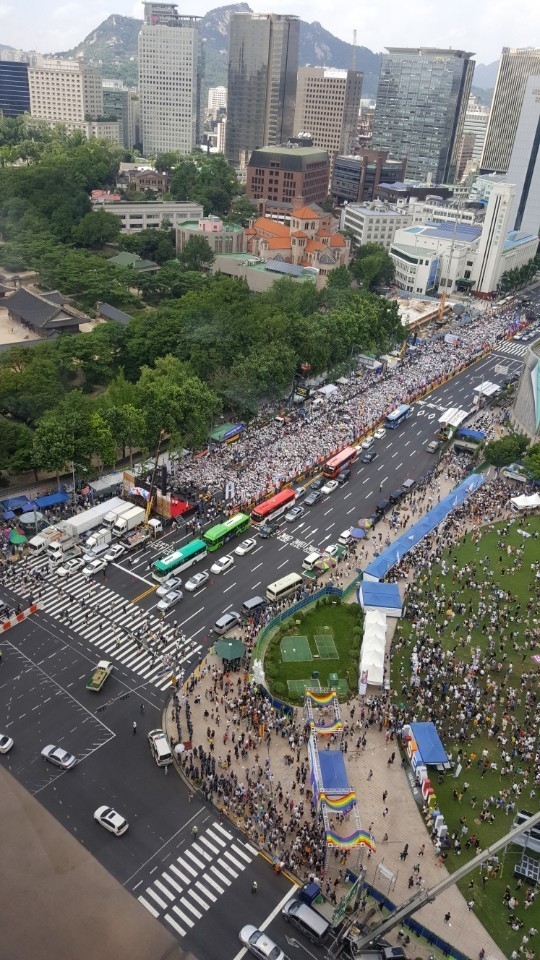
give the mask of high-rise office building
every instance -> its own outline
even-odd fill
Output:
[[[470,96],[466,111],[463,129],[463,136],[472,134],[474,139],[471,158],[473,162],[480,163],[484,145],[490,112],[488,108],[481,104],[475,96]]]
[[[363,74],[355,70],[343,70],[308,66],[298,69],[294,130],[295,134],[306,133],[311,137],[314,146],[326,149],[329,153],[332,170],[335,157],[339,154],[352,154],[357,137],[357,131]]]
[[[42,58],[38,65],[29,67],[28,71],[31,115],[53,122],[63,123],[70,129],[77,129],[88,120],[103,117],[103,102],[102,75],[98,69],[80,60],[68,60],[49,58]]]
[[[372,149],[388,151],[392,158],[407,157],[407,176],[423,182],[430,180],[437,183],[452,182],[455,177],[462,132],[475,64],[471,59],[472,54],[459,50],[428,48],[413,49],[388,47],[388,53],[383,54],[379,79],[372,140]]]
[[[122,86],[122,82],[117,80],[103,80],[103,113],[105,117],[114,118],[120,124],[119,131],[120,143],[127,149],[133,147],[135,141],[130,139],[130,124],[129,120],[130,110],[130,91]]]
[[[507,235],[510,228],[510,214],[515,195],[515,186],[505,183],[500,183],[493,186],[487,208],[479,246],[472,273],[472,279],[476,292],[480,294],[488,294],[496,289],[502,270],[501,266],[502,256],[507,240]]]
[[[15,117],[30,112],[30,98],[28,72],[28,63],[0,61],[0,116],[7,117]]]
[[[150,157],[168,151],[177,151],[183,154],[191,153],[200,141],[202,60],[199,30],[199,17],[178,15],[176,4],[144,2],[144,22],[139,34],[138,49],[139,85],[142,147],[145,155]]]
[[[528,78],[540,75],[540,49],[528,48],[517,49],[513,48],[503,48],[501,56],[481,163],[481,171],[488,172],[507,173]]]
[[[538,235],[540,231],[540,76],[531,76],[527,82],[507,175],[507,181],[515,185],[516,193],[512,208],[510,219],[511,228],[526,234]]]
[[[299,42],[299,21],[297,17],[273,14],[234,13],[231,15],[228,76],[228,106],[226,136],[226,154],[228,161],[236,166],[244,166],[255,148],[284,144],[293,136]]]

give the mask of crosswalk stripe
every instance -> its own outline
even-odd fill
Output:
[[[159,912],[141,896],[139,896],[138,899],[145,907],[155,918],[159,918]]]
[[[251,845],[247,842],[244,843],[245,848],[251,852],[254,856],[258,856],[259,854],[259,850]]]
[[[215,846],[209,842],[207,838],[203,836],[203,837],[200,838],[202,843],[203,843],[210,848],[209,849],[213,851],[213,853],[216,853],[221,852],[217,846]]]
[[[191,879],[185,876],[175,865],[171,864],[168,869],[172,871],[187,885],[191,884]]]
[[[251,862],[251,857],[235,843],[233,843],[231,849],[235,851],[238,855],[248,863]]]
[[[157,880],[155,882],[155,886],[158,887],[172,902],[175,898],[175,897],[164,885],[161,881]]]
[[[214,879],[207,874],[205,876],[205,881],[210,884],[215,888],[220,895],[224,892],[224,888],[219,885]]]
[[[212,860],[212,856],[198,844],[194,843],[192,847],[195,851],[206,859],[206,860],[210,861]]]
[[[239,874],[235,871],[234,871],[223,859],[218,861],[218,864],[235,878],[237,878]],[[224,857],[226,854],[225,852]]]
[[[177,858],[177,862],[179,863],[181,867],[185,868],[193,877],[197,876],[197,872],[188,864],[180,858]]]
[[[185,856],[189,857],[196,865],[200,870],[205,866],[204,862],[195,856],[191,850],[185,850]]]
[[[151,896],[164,910],[167,906],[166,902],[161,899],[149,886],[145,891],[147,895]]]
[[[220,823],[215,823],[213,828],[218,830],[224,835],[227,840],[231,841],[234,839],[232,834],[227,831]]]
[[[202,894],[208,898],[213,902],[217,902],[217,897],[203,885],[201,881],[195,881],[195,886],[200,890]],[[191,891],[192,896],[194,891]]]
[[[231,886],[231,880],[226,876],[213,864],[210,868],[211,871],[218,876],[220,880],[226,884],[226,886]]]
[[[165,918],[170,925],[182,936],[185,936],[185,931],[169,914],[165,914]]]
[[[180,897],[180,902],[189,910],[199,919],[204,915],[192,904],[184,897]]]
[[[163,879],[175,889],[179,894],[185,889],[181,886],[171,877],[164,871],[162,874]]]
[[[210,905],[204,900],[191,888],[188,892],[191,897],[203,907],[203,909],[208,910]]]
[[[182,912],[177,905],[173,905],[172,909],[177,915],[181,917],[182,921],[191,928],[194,926],[194,921]]]

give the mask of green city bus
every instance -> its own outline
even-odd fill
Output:
[[[172,575],[178,574],[203,558],[207,555],[207,548],[206,544],[203,540],[197,539],[192,541],[185,546],[167,556],[165,556],[153,563],[152,568],[152,577],[160,583],[164,582]]]
[[[244,532],[250,526],[250,519],[248,515],[241,513],[237,513],[225,521],[212,527],[204,533],[203,537],[209,552],[216,550],[233,538]]]

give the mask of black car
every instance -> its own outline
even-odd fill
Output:
[[[380,500],[375,509],[377,514],[381,515],[385,513],[387,509],[391,506],[390,500],[385,498]]]
[[[259,537],[264,538],[269,538],[276,534],[278,530],[280,525],[277,521],[267,521],[259,526],[258,531]]]
[[[320,490],[314,490],[308,494],[305,498],[304,503],[305,506],[310,506],[315,504],[322,498],[322,494]]]
[[[351,476],[351,472],[350,469],[344,469],[338,474],[336,478],[337,482],[340,486],[348,482]]]
[[[399,488],[390,493],[389,499],[391,503],[396,504],[399,502],[404,495],[404,492],[402,488]]]
[[[365,452],[361,459],[361,463],[371,463],[377,456],[376,451],[372,449]]]
[[[315,491],[320,489],[324,484],[327,479],[322,476],[318,476],[320,477],[316,477],[310,485],[310,490]]]

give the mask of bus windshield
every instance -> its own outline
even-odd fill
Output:
[[[165,557],[161,558],[152,565],[152,577],[159,582],[165,582],[171,575],[179,573],[207,555],[207,548],[206,543],[202,540],[194,540],[182,548]]]
[[[242,513],[238,513],[223,522],[212,527],[204,533],[203,538],[209,551],[214,551],[236,536],[245,531],[250,526],[250,519],[248,515]]]
[[[397,427],[407,419],[412,416],[412,408],[406,404],[402,404],[393,411],[387,415],[385,422],[385,427],[388,429],[393,429]]]
[[[334,479],[344,469],[357,459],[357,448],[348,446],[328,460],[323,469],[323,475],[327,478]]]
[[[296,499],[296,495],[294,491],[290,489],[285,489],[269,499],[264,501],[254,508],[251,515],[251,519],[253,523],[259,523],[269,521],[277,517],[292,507]]]

